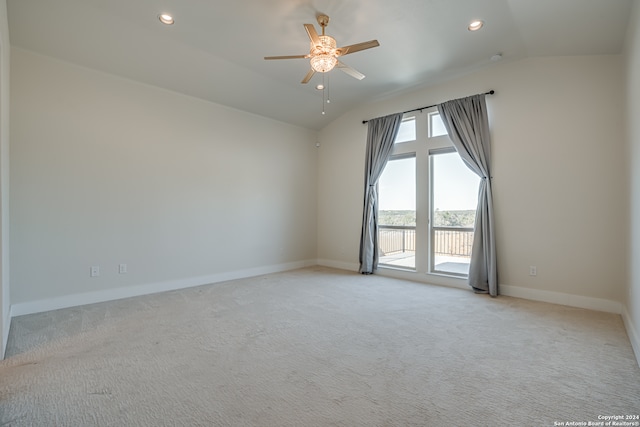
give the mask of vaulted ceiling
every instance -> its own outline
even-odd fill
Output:
[[[500,53],[504,62],[535,56],[619,54],[622,47],[632,0],[236,0],[7,0],[11,45],[38,53],[311,129],[318,129],[356,106],[427,86],[492,64],[491,57]],[[331,17],[326,33],[336,38],[339,47],[377,38],[379,47],[343,56],[342,61],[366,75],[361,81],[337,70],[327,73],[331,102],[322,116],[322,93],[314,88],[323,79],[318,72],[307,85],[299,83],[309,70],[308,59],[265,61],[264,56],[305,54],[309,52],[309,39],[302,24],[311,23],[320,31],[316,18],[319,13]],[[473,33],[466,28],[472,19],[482,19],[486,25]],[[175,23],[169,26],[160,23],[157,16],[162,13],[174,15]]]

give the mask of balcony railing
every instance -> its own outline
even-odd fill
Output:
[[[415,226],[395,226],[385,225],[379,227],[378,241],[381,252],[381,256],[399,252],[415,252]]]
[[[437,255],[457,256],[464,257],[470,257],[473,244],[474,229],[465,227],[433,227],[434,239],[433,237],[434,253]]]
[[[466,257],[470,257],[473,244],[473,228],[467,227],[433,227],[433,245],[435,255],[440,255]],[[379,246],[382,256],[400,252],[415,252],[415,226],[398,226],[380,225],[378,239]]]

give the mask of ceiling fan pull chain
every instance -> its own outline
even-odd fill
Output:
[[[325,81],[325,74],[327,73],[322,73],[323,86],[322,93],[322,115],[325,115],[325,92],[326,88]]]

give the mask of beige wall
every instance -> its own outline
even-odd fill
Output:
[[[4,357],[10,326],[10,302],[9,265],[9,105],[10,101],[9,90],[10,55],[9,32],[7,18],[6,0],[0,0],[0,330],[2,334],[0,338],[0,359]]]
[[[633,11],[630,20],[626,48],[626,72],[627,96],[626,100],[627,112],[627,129],[629,145],[630,179],[630,189],[629,198],[631,202],[630,215],[630,243],[629,258],[630,278],[625,296],[625,323],[640,364],[640,119],[640,2],[634,2]]]
[[[621,56],[535,58],[509,63],[503,63],[450,82],[367,106],[351,112],[327,126],[320,134],[318,225],[318,258],[325,264],[357,269],[362,202],[366,126],[360,124],[362,120],[423,106],[494,89],[497,94],[487,98],[492,135],[494,190],[500,284],[512,294],[530,296],[546,299],[545,295],[580,296],[577,305],[591,306],[603,301],[606,309],[619,310],[627,277],[627,202],[623,122],[623,65]],[[443,284],[443,279],[420,272],[413,278]],[[529,265],[537,265],[538,277],[529,277]]]
[[[11,289],[14,308],[38,300],[74,301],[66,296],[90,293],[100,296],[128,295],[122,288],[167,283],[176,287],[237,275],[252,274],[316,261],[316,132],[293,126],[77,66],[14,48],[12,52],[11,229]],[[100,265],[101,277],[90,278],[89,270],[92,265]],[[128,265],[128,274],[117,274],[120,262]],[[44,303],[36,308],[51,308]]]

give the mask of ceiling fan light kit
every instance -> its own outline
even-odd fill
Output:
[[[361,73],[341,62],[338,58],[345,55],[379,46],[378,40],[376,40],[350,45],[338,48],[336,41],[332,36],[325,35],[325,28],[329,22],[329,16],[321,14],[317,16],[317,21],[322,29],[322,34],[319,36],[312,24],[303,24],[310,40],[310,52],[306,55],[274,56],[264,58],[265,60],[286,59],[309,59],[310,63],[310,70],[301,82],[303,84],[307,84],[316,72],[325,73],[337,68],[349,75],[360,80],[364,78],[364,74]]]
[[[336,57],[336,40],[332,37],[324,35],[319,36],[322,46],[323,47],[318,47],[312,41],[310,50],[311,52],[310,64],[312,69],[317,72],[326,72],[330,71],[334,68],[338,61]]]

